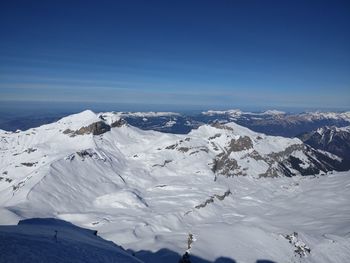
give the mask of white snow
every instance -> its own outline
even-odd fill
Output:
[[[213,116],[216,115],[226,115],[226,114],[231,116],[234,117],[242,115],[243,112],[241,110],[237,109],[232,109],[230,110],[219,111],[217,110],[209,110],[205,112],[202,112],[203,115]]]
[[[176,123],[176,121],[175,120],[171,120],[167,122],[166,122],[164,126],[165,127],[171,127],[175,125]]]
[[[264,115],[282,115],[286,114],[286,112],[277,110],[268,110],[262,113]]]
[[[219,115],[229,115],[232,117],[238,117],[242,115],[282,115],[286,114],[286,112],[273,109],[274,110],[269,110],[262,112],[246,112],[242,111],[239,109],[232,109],[228,110],[224,110],[220,111],[216,110],[209,110],[201,113],[204,115],[212,116]]]
[[[17,226],[0,226],[0,262],[24,263],[41,262],[59,263],[60,262],[93,263],[98,262],[102,263],[117,262],[124,263],[141,262],[120,247],[97,236],[93,232],[86,229],[80,228],[66,222],[52,219],[30,219],[32,220],[22,222]]]
[[[175,116],[179,116],[181,114],[174,112],[154,112],[150,111],[152,112],[115,112],[113,113],[122,117],[141,117],[145,118],[154,117]]]
[[[318,119],[331,119],[342,120],[350,122],[350,112],[323,112],[318,111],[314,112],[309,112],[299,115],[302,116],[308,120],[313,121],[311,120]]]
[[[268,168],[268,163],[262,160],[255,160],[246,155],[254,150],[262,156],[284,150],[289,146],[302,144],[301,140],[270,136],[254,132],[232,122],[221,128],[204,125],[186,135],[165,134],[153,131],[143,131],[127,124],[98,136],[82,135],[71,137],[63,132],[66,128],[77,129],[100,120],[99,115],[86,111],[80,114],[66,117],[55,123],[16,133],[0,132],[0,176],[13,181],[0,180],[0,224],[16,224],[20,219],[35,217],[53,217],[68,220],[80,226],[98,230],[102,237],[113,241],[127,249],[150,251],[135,254],[144,259],[151,257],[151,252],[167,249],[181,255],[187,250],[187,239],[190,232],[194,235],[195,240],[190,251],[192,257],[198,256],[203,259],[213,261],[220,257],[232,258],[238,262],[255,262],[260,259],[271,260],[277,262],[348,262],[350,257],[350,206],[350,172],[336,173],[320,176],[284,178],[256,178]],[[231,153],[248,176],[228,178],[220,176],[214,182],[214,175],[211,169],[213,158],[225,148],[232,139],[236,140],[246,135],[252,140],[253,149]],[[311,252],[300,258],[295,252],[296,247],[284,237],[298,232],[298,240],[310,248]],[[114,113],[103,113],[108,123],[113,119]],[[303,152],[293,152],[294,155],[306,162]],[[232,193],[222,199],[218,198],[228,191]],[[161,258],[147,262],[163,262]],[[201,209],[195,207],[205,204]]]

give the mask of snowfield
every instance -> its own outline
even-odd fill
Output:
[[[16,133],[0,131],[0,224],[17,224],[18,220],[35,217],[51,217],[69,221],[82,227],[97,230],[100,236],[134,252],[137,257],[146,262],[178,262],[179,258],[185,251],[189,251],[192,262],[234,262],[255,262],[259,260],[269,260],[273,262],[350,262],[350,172],[322,172],[308,176],[301,176],[301,171],[315,167],[323,167],[317,157],[329,155],[306,148],[299,139],[291,139],[260,134],[233,123],[213,126],[205,125],[185,135],[179,135],[141,130],[123,123],[118,115],[112,113],[96,114],[89,110],[79,114],[68,116],[55,123]],[[281,163],[297,176],[286,177],[280,167]],[[299,166],[288,161],[290,156],[300,161]],[[338,157],[328,159],[338,161]],[[0,244],[5,240],[0,236]]]
[[[133,263],[142,262],[137,259],[113,243],[106,241],[95,235],[94,231],[89,230],[77,227],[67,222],[55,219],[30,219],[21,221],[18,226],[0,226],[0,262],[10,262],[14,263],[19,262],[23,263],[40,262],[48,262],[52,263],[65,262],[85,263],[108,262]]]

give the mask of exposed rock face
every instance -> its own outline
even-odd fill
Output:
[[[102,121],[101,121],[90,124],[89,126],[83,127],[76,131],[75,132],[76,135],[90,134],[91,133],[94,135],[99,135],[104,133],[110,131],[111,127]]]
[[[63,131],[63,134],[73,134],[74,132],[74,131],[70,129],[67,129]]]
[[[229,158],[229,154],[225,153],[220,153],[214,161],[213,165],[212,170],[215,174],[218,174],[227,176],[242,175],[242,172],[240,171],[239,170],[240,167],[235,159]]]
[[[212,125],[210,126],[220,129],[233,131],[234,130],[230,127],[220,123],[221,122],[216,121],[210,124]]]
[[[253,148],[253,144],[251,139],[247,136],[242,136],[244,137],[241,137],[236,140],[232,139],[229,146],[229,151],[232,152],[236,152],[251,149]]]
[[[220,201],[222,201],[227,197],[232,194],[230,190],[225,191],[222,195],[216,194],[212,196],[206,200],[202,203],[194,207],[197,209],[200,209],[205,207],[209,204],[214,202],[215,200],[216,199]]]
[[[213,172],[227,176],[242,175],[247,175],[239,168],[241,168],[238,164],[236,160],[232,158],[230,158],[230,154],[233,152],[237,152],[245,150],[252,149],[253,148],[253,144],[251,139],[247,136],[242,136],[244,137],[239,137],[237,140],[233,139],[230,141],[229,146],[225,149],[226,151],[221,153],[214,159],[214,163],[212,169]]]
[[[272,152],[267,154],[263,154],[254,149],[254,145],[252,139],[247,136],[243,136],[238,139],[232,139],[222,152],[217,155],[212,164],[212,170],[215,174],[215,181],[217,176],[222,175],[228,177],[233,176],[246,175],[249,173],[248,168],[242,167],[240,160],[246,160],[249,164],[249,159],[256,161],[265,163],[268,167],[265,172],[259,174],[259,177],[275,177],[283,175],[289,177],[294,176],[299,174],[304,175],[311,175],[328,172],[334,170],[343,171],[349,169],[349,165],[345,163],[335,156],[331,156],[325,153],[320,152],[305,144],[294,144],[289,146],[283,150],[278,152]],[[237,152],[240,155],[242,151],[249,151],[239,158],[235,157]]]
[[[151,167],[165,167],[167,164],[172,162],[172,160],[165,160],[163,164],[156,164]]]
[[[38,162],[25,162],[20,164],[24,165],[23,166],[31,167],[36,165]]]
[[[326,127],[320,128],[314,131],[299,136],[302,141],[307,144],[315,148],[332,153],[346,160],[350,161],[350,126],[342,128],[338,128],[334,126],[330,127]]]
[[[337,159],[332,158],[326,154],[317,151],[309,146],[305,145],[295,145],[288,147],[285,151],[278,153],[270,154],[267,159],[268,162],[273,163],[273,162],[278,163],[277,167],[269,169],[266,173],[260,175],[263,176],[272,176],[277,174],[277,171],[281,171],[287,176],[293,176],[299,173],[304,176],[317,174],[320,173],[325,173],[334,170],[343,171],[348,169],[350,165],[347,165],[343,162]],[[307,157],[307,161],[303,161],[297,157],[293,156],[293,152],[299,151],[304,153]]]
[[[294,234],[290,234],[284,235],[284,236],[294,248],[294,253],[300,257],[300,258],[305,257],[309,254],[311,253],[311,251],[310,247],[305,244],[298,236],[298,233],[296,232],[292,233]]]
[[[81,127],[80,129],[76,130],[67,129],[63,131],[63,134],[69,135],[69,136],[73,137],[77,135],[91,134],[96,135],[100,135],[107,132],[111,130],[111,128],[122,127],[122,126],[127,124],[127,122],[123,119],[119,119],[115,121],[110,125],[106,122],[105,118],[102,115],[98,117],[102,120],[101,121],[95,122],[87,126]]]
[[[71,161],[75,160],[76,155],[77,156],[79,157],[81,161],[83,161],[87,158],[91,158],[97,160],[105,161],[107,160],[107,156],[106,155],[102,153],[102,154],[93,149],[85,149],[87,150],[82,150],[72,154],[68,155],[65,159],[66,160]]]
[[[116,121],[111,124],[112,129],[113,128],[116,127],[120,127],[128,123],[123,119],[120,119]]]

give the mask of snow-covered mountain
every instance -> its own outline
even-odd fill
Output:
[[[349,257],[349,226],[346,222],[350,212],[347,208],[348,192],[344,190],[350,183],[350,177],[348,173],[319,177],[319,175],[341,168],[343,164],[340,158],[331,154],[315,150],[298,139],[269,136],[255,132],[234,123],[203,125],[187,134],[182,135],[140,130],[128,124],[115,113],[94,114],[90,110],[64,118],[54,123],[25,131],[11,132],[0,131],[0,224],[12,224],[23,218],[40,217],[55,217],[92,229],[97,229],[102,236],[134,251],[136,255],[148,262],[165,262],[154,258],[152,253],[165,248],[176,254],[158,255],[163,258],[168,255],[182,255],[186,250],[206,260],[213,261],[221,256],[232,258],[241,262],[253,262],[258,259],[268,259],[280,262],[292,262],[297,256],[308,262],[329,262],[329,254],[338,251],[335,262],[342,262]],[[313,175],[306,178],[300,175]]]
[[[341,157],[349,162],[350,162],[350,126],[344,127],[339,128],[334,126],[326,126],[313,131],[299,136],[299,138],[309,145],[316,148],[332,153]]]

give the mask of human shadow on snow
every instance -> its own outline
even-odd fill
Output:
[[[182,255],[178,254],[178,253],[165,248],[163,249],[156,251],[158,252],[147,251],[143,250],[135,252],[131,250],[128,251],[134,255],[134,256],[143,261],[146,263],[162,263],[166,262],[173,263],[179,263],[183,261],[181,261]],[[195,255],[190,255],[189,259],[191,263],[238,263],[233,259],[225,257],[220,257],[218,258],[214,261],[209,261],[199,257]],[[277,263],[270,260],[260,259],[255,262],[258,263]]]

